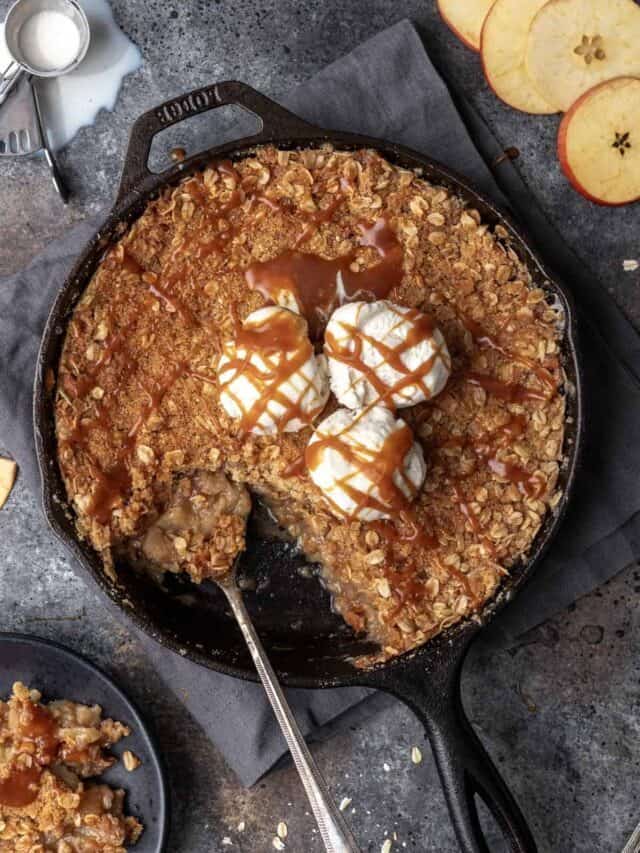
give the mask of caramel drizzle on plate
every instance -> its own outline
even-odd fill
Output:
[[[242,433],[250,432],[257,426],[263,414],[267,412],[270,404],[275,404],[283,409],[277,416],[278,427],[281,432],[295,419],[308,425],[319,412],[321,407],[306,412],[301,404],[313,386],[313,375],[304,378],[305,385],[298,394],[297,400],[291,400],[283,390],[288,381],[297,374],[315,353],[307,333],[307,325],[304,318],[285,309],[281,309],[264,318],[259,324],[249,324],[237,328],[234,341],[225,350],[230,360],[222,366],[222,374],[229,372],[232,382],[242,376],[250,382],[259,394],[253,405],[247,408],[244,401],[231,391],[228,382],[224,386],[225,393],[229,395],[243,414],[239,420],[239,428]],[[244,356],[237,355],[239,350],[244,350]],[[252,356],[257,356],[257,364],[252,361]]]
[[[377,263],[357,272],[350,268],[356,257],[355,252],[333,259],[327,259],[318,255],[294,251],[286,251],[268,261],[254,262],[245,270],[245,277],[250,288],[259,292],[269,302],[278,302],[278,296],[284,291],[294,296],[309,324],[312,337],[319,337],[332,311],[341,302],[340,287],[343,292],[342,299],[353,300],[357,298],[382,299],[401,284],[403,276],[403,249],[386,218],[380,218],[371,225],[360,223],[359,246],[375,248],[380,259]]]
[[[345,338],[338,339],[332,332],[327,331],[325,335],[325,352],[327,356],[354,369],[358,375],[354,380],[354,385],[363,377],[372,385],[378,395],[378,403],[394,408],[394,397],[409,388],[416,387],[428,399],[431,395],[426,379],[440,358],[450,370],[450,360],[444,344],[436,346],[433,353],[421,366],[419,370],[413,370],[407,367],[403,360],[405,354],[424,340],[433,338],[435,326],[430,316],[416,309],[411,309],[405,313],[395,312],[398,319],[396,326],[390,330],[389,334],[404,324],[410,326],[405,338],[395,346],[390,346],[351,324],[340,322],[340,326],[346,333]],[[363,346],[366,342],[381,356],[381,361],[374,367],[366,363],[362,356]],[[401,376],[394,384],[388,385],[378,376],[378,370],[385,365],[390,367]]]
[[[12,759],[8,775],[0,781],[0,805],[11,807],[24,807],[36,800],[38,793],[38,785],[43,767],[52,763],[56,758],[59,744],[55,719],[46,708],[27,702],[20,702],[16,739],[16,754]],[[19,760],[21,756],[27,756],[28,765]]]

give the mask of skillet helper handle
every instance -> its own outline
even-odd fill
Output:
[[[277,135],[293,137],[307,135],[312,126],[253,88],[239,81],[226,81],[197,89],[167,101],[141,115],[134,124],[131,132],[116,204],[120,202],[133,191],[144,186],[146,180],[153,176],[148,167],[148,160],[153,138],[158,132],[193,116],[224,106],[233,105],[238,106],[257,117],[261,123],[261,129],[245,141],[251,144],[265,143]]]
[[[424,725],[432,747],[452,820],[461,850],[465,853],[491,853],[478,818],[475,795],[482,799],[503,832],[509,850],[515,853],[537,853],[536,843],[521,811],[466,717],[460,694],[460,680],[462,665],[472,637],[459,639],[443,653],[441,661],[426,674],[420,664],[409,662],[404,671],[392,676],[386,684],[379,684],[405,702],[416,714]]]
[[[304,787],[327,853],[359,853],[359,848],[342,814],[336,806],[319,769],[310,752],[246,609],[239,589],[232,583],[221,585],[246,642],[256,668],[288,746],[296,768]]]

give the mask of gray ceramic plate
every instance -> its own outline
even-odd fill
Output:
[[[140,841],[131,849],[131,853],[160,853],[164,850],[168,826],[168,803],[163,769],[156,746],[137,710],[117,686],[91,663],[62,646],[36,637],[10,633],[0,633],[0,697],[7,699],[14,681],[20,681],[42,692],[44,701],[61,698],[88,704],[98,703],[103,709],[104,715],[127,724],[132,730],[132,734],[115,746],[112,751],[119,756],[128,748],[141,759],[142,764],[135,772],[127,772],[121,762],[100,777],[113,787],[122,787],[127,793],[126,810],[141,820],[145,829]]]

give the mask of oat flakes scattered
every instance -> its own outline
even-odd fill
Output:
[[[129,772],[134,772],[141,764],[141,760],[133,752],[129,750],[124,750],[122,758],[125,769]]]

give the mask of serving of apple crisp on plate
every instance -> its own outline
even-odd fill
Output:
[[[123,853],[138,840],[144,828],[135,817],[126,815],[124,805],[125,792],[96,779],[118,760],[106,750],[131,733],[128,727],[111,719],[103,719],[101,707],[89,706],[64,699],[43,704],[38,691],[16,681],[8,701],[0,701],[0,852],[5,853],[31,853],[49,851],[53,853]]]

